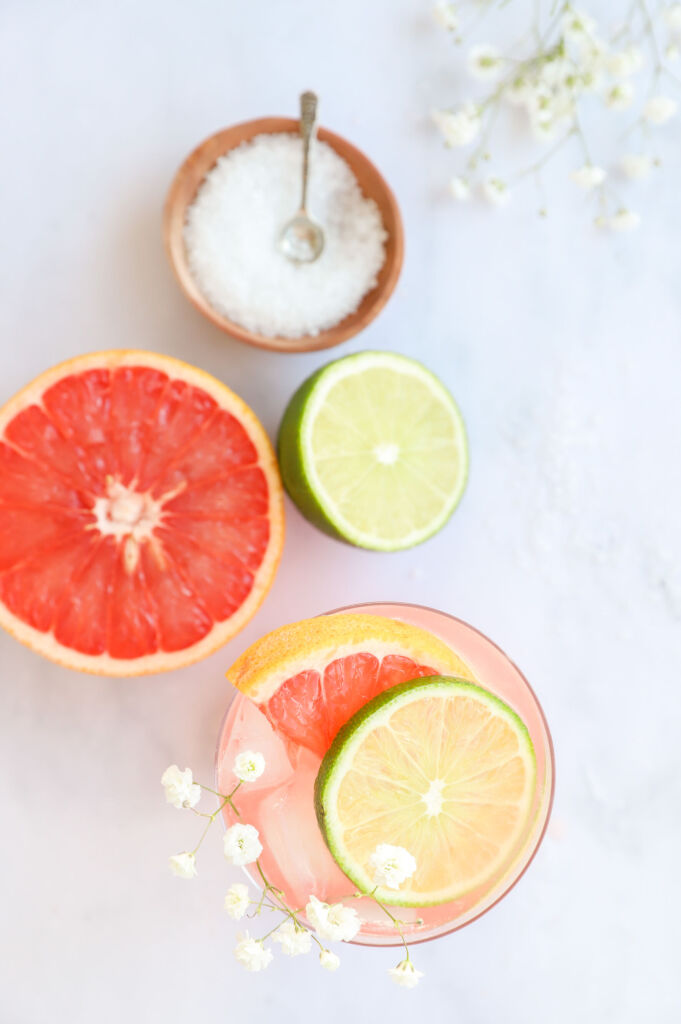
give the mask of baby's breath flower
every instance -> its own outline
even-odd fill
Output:
[[[646,103],[643,115],[645,119],[654,124],[660,125],[668,121],[677,112],[677,104],[675,100],[665,95],[658,95],[653,97]]]
[[[507,184],[502,180],[496,177],[490,177],[482,183],[482,192],[485,199],[493,205],[500,206],[504,206],[508,201],[510,197],[510,193]]]
[[[235,957],[247,970],[255,972],[265,969],[269,965],[273,958],[272,952],[264,947],[262,940],[258,940],[250,936],[248,932],[239,935],[237,944],[234,950]]]
[[[409,959],[404,959],[394,968],[389,969],[388,973],[398,986],[409,988],[413,988],[418,984],[421,977],[423,977],[423,972],[417,970]]]
[[[663,13],[664,20],[668,28],[675,33],[681,33],[681,3],[674,3],[666,8]]]
[[[649,156],[641,154],[627,154],[621,158],[620,166],[623,172],[629,179],[641,179],[646,177],[650,172],[653,165],[653,161]]]
[[[481,152],[505,103],[524,107],[532,135],[544,146],[545,153],[514,177],[513,181],[534,175],[563,147],[581,138],[583,152],[589,149],[587,108],[590,93],[596,95],[609,111],[627,111],[635,102],[638,116],[631,128],[646,130],[646,124],[663,125],[678,112],[679,104],[671,95],[653,94],[636,86],[634,77],[646,64],[653,93],[664,71],[662,60],[681,60],[681,2],[662,0],[655,7],[640,3],[610,31],[600,30],[595,18],[569,0],[553,3],[555,20],[550,20],[546,33],[532,32],[526,52],[480,45],[469,48],[465,60],[474,77],[493,80],[502,72],[498,85],[490,85],[477,100],[451,110],[435,110],[432,115],[447,146],[466,146],[485,131],[485,138],[468,163],[472,171],[481,160],[490,161],[489,152]],[[482,182],[476,172],[473,183],[458,175],[450,179],[449,188],[454,199],[466,201],[474,188],[492,205],[503,206],[510,198],[508,183],[493,176]],[[573,181],[586,190],[598,187],[606,174],[601,168],[588,167],[573,172]],[[643,178],[657,161],[624,157],[620,170],[629,178]],[[605,209],[599,214],[605,226],[619,225],[620,216]],[[653,16],[664,19],[669,29],[666,39],[657,37]],[[647,50],[658,56],[653,68],[645,56]],[[598,141],[598,126],[594,125],[594,141]],[[624,225],[631,221],[628,210]]]
[[[553,138],[560,127],[566,126],[575,119],[575,104],[569,90],[549,91],[540,83],[530,96],[527,103],[528,112],[533,133],[537,138],[545,141]]]
[[[634,90],[629,82],[619,82],[608,90],[605,95],[605,101],[608,108],[615,110],[624,110],[630,108],[634,95]]]
[[[449,186],[452,196],[459,201],[467,201],[470,197],[471,192],[470,185],[467,179],[459,176],[455,176],[450,179]]]
[[[593,37],[597,28],[597,23],[593,18],[584,12],[571,7],[569,7],[561,20],[561,27],[564,38],[576,42],[581,42],[586,38]]]
[[[348,907],[341,903],[330,905],[321,901],[315,896],[311,895],[305,909],[307,919],[320,937],[329,941],[351,941],[357,934],[361,926],[361,922],[355,909]]]
[[[558,127],[558,123],[553,114],[553,110],[549,108],[545,108],[540,110],[531,110],[530,122],[533,136],[540,141],[549,141],[555,137]],[[485,198],[490,198],[485,194]]]
[[[602,168],[590,164],[586,164],[572,172],[570,176],[573,182],[586,191],[589,191],[601,185],[606,177],[606,171]]]
[[[183,852],[169,857],[169,863],[172,873],[180,878],[191,879],[197,875],[195,860],[195,856],[193,853]]]
[[[568,80],[575,74],[576,69],[573,61],[565,56],[552,56],[545,60],[539,71],[539,83],[550,90],[563,88]]]
[[[519,75],[510,82],[506,87],[503,94],[505,99],[513,105],[524,106],[530,102],[534,92],[534,85],[526,75]]]
[[[432,118],[439,130],[447,146],[452,147],[464,146],[470,144],[478,135],[481,129],[481,122],[478,108],[474,104],[468,103],[456,111],[438,110],[433,111]]]
[[[502,61],[497,49],[489,45],[477,45],[470,50],[468,56],[468,70],[473,77],[485,81],[493,81],[498,77],[502,69]]]
[[[622,208],[613,216],[609,220],[608,225],[613,231],[624,232],[635,229],[640,223],[640,216],[636,213],[625,208]]]
[[[579,76],[579,86],[582,92],[587,93],[597,93],[603,88],[603,76],[601,67],[594,63],[590,66],[583,66]]]
[[[610,75],[617,78],[626,78],[636,73],[642,67],[643,59],[640,50],[634,46],[630,46],[624,50],[608,55],[605,60],[606,67]]]
[[[252,825],[238,823],[228,828],[223,837],[224,849],[224,855],[228,862],[236,866],[243,866],[257,860],[262,851],[258,830]]]
[[[263,774],[266,764],[264,756],[261,753],[248,750],[240,753],[236,756],[233,767],[233,773],[241,782],[251,782],[256,780]]]
[[[310,932],[306,929],[299,926],[291,919],[287,919],[272,935],[272,939],[280,944],[283,953],[288,956],[295,956],[307,953],[310,951],[312,940]]]
[[[241,920],[246,913],[250,902],[248,887],[242,883],[234,883],[228,890],[224,902],[224,907],[230,917],[234,920]]]
[[[331,971],[337,970],[340,965],[340,958],[333,952],[327,949],[323,949],[320,953],[319,958],[320,965],[325,969]]]
[[[173,764],[166,769],[161,778],[161,783],[164,788],[167,802],[179,809],[184,808],[193,808],[199,801],[201,794],[201,787],[193,781],[193,774],[190,768],[181,771],[177,765]]]
[[[459,27],[459,16],[457,8],[454,3],[444,2],[439,2],[434,5],[433,15],[440,26],[451,32],[456,32]]]
[[[409,851],[402,847],[383,843],[377,846],[369,858],[369,866],[372,870],[374,884],[396,890],[415,872],[417,867],[416,860]]]

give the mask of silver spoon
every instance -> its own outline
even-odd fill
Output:
[[[300,96],[300,129],[303,147],[302,190],[300,207],[297,213],[282,229],[279,242],[280,249],[287,258],[295,262],[312,262],[320,256],[324,246],[324,236],[322,228],[310,218],[306,210],[310,146],[316,127],[317,97],[313,92],[307,91]]]

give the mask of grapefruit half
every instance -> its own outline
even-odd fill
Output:
[[[473,681],[475,677],[459,656],[440,639],[427,631],[399,620],[363,613],[337,613],[286,625],[263,637],[244,652],[227,673],[227,678],[260,707],[274,728],[294,742],[323,757],[341,727],[372,698],[397,684],[420,677],[446,674]]]
[[[30,648],[70,668],[121,677],[168,670],[197,661],[226,642],[252,617],[270,587],[280,558],[284,530],[282,490],[275,457],[262,425],[240,397],[209,374],[174,359],[148,352],[119,350],[81,356],[52,368],[27,386],[0,410],[0,624]]]

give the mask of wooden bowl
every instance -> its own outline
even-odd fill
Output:
[[[317,137],[332,147],[350,166],[365,196],[374,199],[379,208],[388,237],[385,244],[385,259],[374,288],[364,296],[359,307],[336,325],[313,336],[307,335],[296,338],[269,337],[250,331],[223,316],[211,307],[198,288],[191,273],[185,248],[183,234],[187,209],[193,201],[204,177],[222,155],[244,142],[264,133],[299,132],[299,121],[290,118],[269,117],[238,124],[214,134],[199,145],[181,165],[171,185],[164,208],[163,225],[164,243],[174,273],[184,293],[199,311],[213,323],[232,337],[261,348],[285,352],[305,352],[332,347],[357,334],[375,318],[387,302],[395,287],[402,267],[404,243],[401,217],[395,197],[379,171],[363,153],[343,138],[323,128],[319,128]]]

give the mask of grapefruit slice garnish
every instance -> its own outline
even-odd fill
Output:
[[[365,893],[374,888],[369,859],[379,843],[405,847],[415,857],[418,869],[398,891],[379,889],[377,895],[392,905],[423,906],[448,902],[492,881],[513,859],[530,824],[536,774],[534,749],[524,723],[508,705],[480,687],[459,679],[437,676],[403,683],[367,703],[341,730],[323,760],[316,782],[315,800],[318,822],[331,852],[342,870]]]
[[[398,620],[368,614],[338,613],[283,626],[254,643],[230,668],[226,676],[234,685],[258,704],[274,728],[294,742],[323,757],[341,727],[360,708],[379,693],[406,680],[441,673],[455,674],[466,679],[474,678],[467,666],[442,640],[427,631]]]
[[[110,351],[75,358],[44,373],[0,409],[0,623],[18,639],[45,656],[73,668],[111,675],[130,675],[167,670],[198,660],[229,640],[253,615],[273,581],[283,542],[282,490],[274,455],[261,423],[243,401],[217,379],[176,359],[140,351]]]

